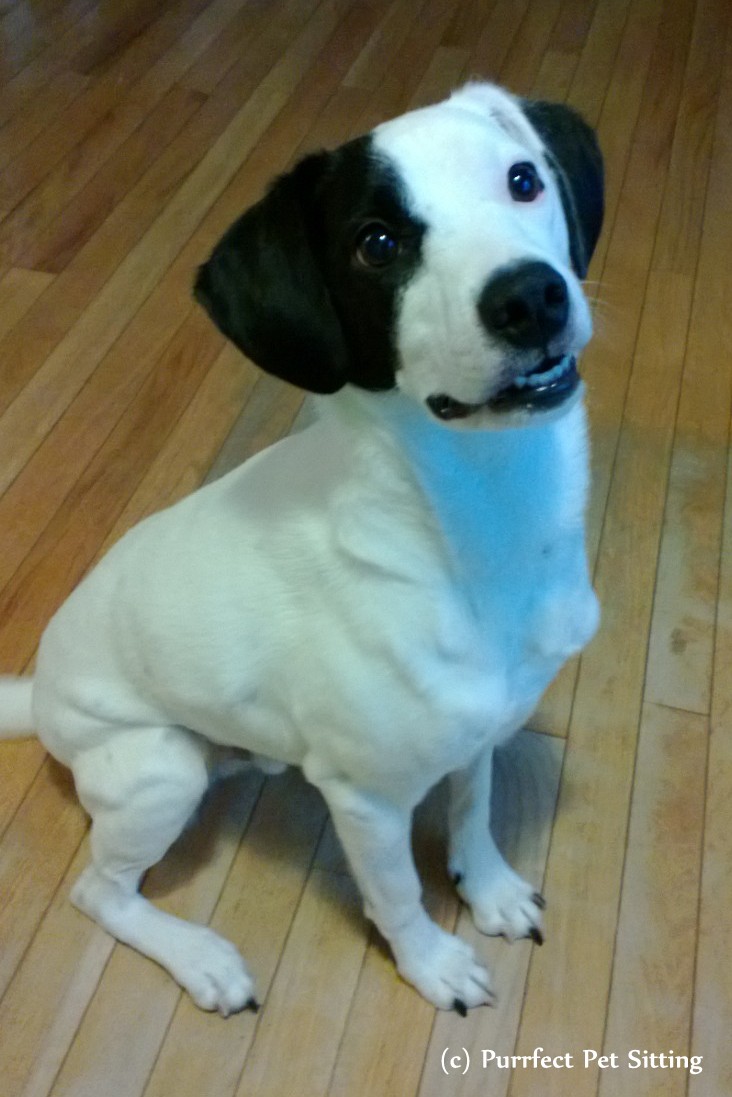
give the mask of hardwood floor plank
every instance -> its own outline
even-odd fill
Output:
[[[10,742],[2,746],[3,772],[3,779],[0,785],[0,840],[10,824],[20,804],[27,794],[37,776],[45,758],[45,751],[36,740],[29,739],[22,741]]]
[[[625,31],[629,17],[639,6],[630,0],[621,0],[616,3],[598,3],[581,49],[579,58],[567,99],[568,104],[578,109],[591,124],[596,125],[601,115],[606,98],[616,73],[621,45],[626,40]],[[639,38],[644,41],[646,36],[641,33]],[[627,105],[632,110],[632,101]],[[638,41],[637,35],[632,40]]]
[[[648,700],[702,713],[710,711],[718,576],[724,513],[724,490],[732,372],[725,362],[731,333],[728,302],[732,299],[732,285],[726,260],[731,245],[732,201],[722,178],[732,163],[732,82],[730,75],[732,54],[728,47],[710,170],[686,361],[681,391],[663,537],[659,559],[653,619],[650,638],[646,693]]]
[[[453,16],[452,9],[441,0],[427,0],[419,5],[413,31],[409,34],[396,55],[390,53],[394,60],[385,71],[358,122],[358,132],[368,131],[384,119],[416,106],[415,92]]]
[[[159,135],[159,149],[166,146],[165,120],[172,106],[180,105],[177,129],[186,121],[187,106],[195,107],[204,101],[200,94],[175,87],[175,82],[189,69],[217,31],[232,18],[232,0],[223,0],[219,4],[205,10],[190,22],[177,27],[183,32],[133,86],[121,92],[113,107],[47,176],[17,208],[0,229],[0,252],[10,262],[17,256],[24,265],[41,265],[44,261],[43,249],[38,256],[38,240],[50,222],[57,232],[58,211],[73,201],[78,193],[89,183],[93,193],[104,187],[104,173],[116,180],[116,192],[124,194],[133,184],[123,177],[118,180],[119,167],[115,162],[115,155],[125,164],[134,159],[136,146],[145,142],[145,134],[151,132]],[[162,110],[162,118],[155,113],[159,103]],[[63,222],[69,220],[65,212]]]
[[[705,206],[709,168],[729,19],[729,5],[723,0],[698,0],[681,96],[673,133],[673,144],[652,269],[680,273],[694,277],[697,267],[700,235]]]
[[[325,807],[318,794],[295,773],[268,781],[241,844],[211,922],[212,927],[234,942],[241,950],[251,969],[262,1009],[253,1025],[251,1013],[230,1018],[226,1024],[196,1009],[185,996],[181,999],[144,1091],[144,1097],[230,1097],[235,1091],[253,1039],[266,1012],[270,1013],[269,992],[301,898],[326,817]]]
[[[4,47],[0,64],[0,83],[8,82],[36,60],[52,52],[56,42],[70,33],[77,34],[90,10],[95,4],[95,0],[76,0],[76,2],[59,6],[46,6],[44,10],[34,6],[35,10],[31,13],[26,4],[14,4],[2,18],[2,40]]]
[[[628,1066],[629,1050],[689,1056],[689,1048],[702,843],[708,731],[708,720],[657,706],[645,705],[641,722],[613,969],[603,1053],[616,1053],[618,1066],[599,1071],[598,1097],[625,1097],[631,1091],[635,1097],[686,1097],[688,1071],[683,1069],[646,1069]]]
[[[0,219],[5,217],[46,177],[50,168],[54,168],[87,136],[94,133],[120,104],[125,94],[145,73],[154,62],[169,49],[191,16],[205,0],[175,0],[175,4],[152,22],[127,51],[69,105],[65,113],[64,126],[50,125],[10,164],[0,171]]]
[[[71,328],[131,250],[141,239],[211,145],[220,137],[237,113],[277,61],[278,54],[265,25],[261,35],[252,35],[251,53],[243,59],[241,67],[223,79],[221,86],[116,208],[60,276],[57,282],[7,339],[0,342],[0,411],[4,411]],[[294,38],[306,21],[311,5],[299,3],[297,13],[287,25]],[[285,22],[283,13],[276,6],[273,10]]]
[[[694,1023],[691,1053],[701,1057],[703,1072],[689,1079],[688,1097],[715,1097],[727,1093],[732,1082],[732,1067],[728,1039],[732,990],[726,965],[720,961],[729,930],[728,915],[730,897],[728,865],[731,852],[727,834],[722,834],[719,825],[715,825],[706,845],[702,909],[699,933],[699,953],[695,996]],[[710,820],[722,818],[726,810],[732,778],[732,763],[727,745],[717,741],[709,758],[714,770],[707,793],[707,808]]]
[[[73,102],[88,86],[88,80],[78,74],[62,70],[50,83],[46,84],[0,128],[0,163],[6,165],[23,152],[48,125],[50,121],[57,120]]]
[[[589,394],[593,431],[593,485],[589,521],[590,556],[595,556],[622,417],[649,272],[658,243],[658,228],[671,154],[676,114],[680,107],[687,56],[678,46],[680,39],[688,42],[693,25],[694,3],[674,6],[674,23],[658,22],[660,8],[654,3],[654,18],[648,19],[649,11],[642,12],[649,32],[643,51],[646,57],[645,82],[637,122],[631,114],[632,146],[620,190],[615,195],[616,216],[611,204],[604,241],[600,241],[597,270],[602,262],[602,301],[618,322],[612,337],[604,340],[602,330],[583,358],[583,366],[589,381]],[[613,94],[608,94],[608,106],[617,111],[617,118],[624,119],[623,109]],[[603,144],[609,128],[600,122],[600,138]],[[629,19],[627,31],[636,29]]]
[[[114,947],[113,939],[73,907],[69,898],[71,885],[89,860],[89,842],[85,839],[81,844],[61,884],[48,907],[5,995],[0,1001],[0,1027],[4,1037],[0,1042],[0,1059],[5,1097],[46,1097],[81,1022]]]
[[[409,50],[415,33],[419,34],[420,8],[426,5],[415,4],[414,0],[398,0],[388,7],[383,18],[366,41],[343,80],[343,87],[375,93],[390,71],[398,54],[401,60],[403,48]]]
[[[653,618],[650,637],[646,697],[650,701],[697,713],[710,712],[713,650],[724,482],[718,474],[724,470],[726,446],[695,447],[684,439],[686,432],[680,426],[674,448],[662,541],[660,550]],[[711,413],[717,420],[720,404]],[[687,403],[683,410],[684,417],[689,411]]]
[[[542,61],[545,45],[550,38],[561,11],[561,0],[547,0],[541,5],[533,4],[529,6],[513,39],[500,71],[500,79],[516,94],[529,96],[535,84]]]
[[[453,17],[442,38],[442,46],[472,50],[478,37],[479,37],[497,5],[497,0],[467,0],[467,2],[456,6]]]
[[[545,98],[551,101],[563,101],[567,98],[598,4],[588,3],[584,0],[564,0],[547,43],[532,91],[534,98]]]
[[[604,269],[609,259],[607,252],[614,235],[615,222],[621,200],[624,208],[633,201],[636,189],[643,195],[643,176],[639,173],[648,167],[635,162],[644,156],[650,160],[642,143],[653,136],[653,128],[641,115],[646,99],[661,95],[662,74],[666,75],[668,63],[660,36],[664,13],[663,0],[634,0],[630,7],[613,66],[613,73],[599,116],[590,120],[597,126],[598,136],[607,168],[605,182],[605,215],[604,228],[590,270],[591,278]],[[651,218],[641,217],[638,227],[643,229],[643,245],[649,236],[652,245],[656,224]],[[649,161],[659,174],[655,181],[656,189],[663,185],[665,163]],[[605,292],[617,289],[611,267],[604,275]],[[689,24],[679,33],[688,33],[691,18],[690,5],[684,2],[681,6]],[[570,93],[569,104],[580,106],[578,100]],[[669,113],[673,114],[675,100],[669,101]],[[623,330],[630,330],[632,326],[623,324]]]
[[[0,867],[0,939],[3,943],[0,959],[0,997],[4,993],[35,933],[36,927],[52,898],[85,832],[86,823],[73,794],[70,776],[54,763],[47,761],[40,769],[26,797],[3,837]]]
[[[17,268],[12,268],[0,281],[0,340],[15,327],[39,297],[53,283],[53,276],[39,271]]]
[[[361,901],[351,877],[339,866],[335,871],[329,867],[328,851],[333,838],[326,837],[322,840],[267,996],[267,1003],[258,1020],[255,1036],[235,1093],[239,1097],[255,1092],[258,1097],[279,1097],[283,1093],[296,1091],[304,1097],[320,1097],[326,1090],[367,945],[368,928],[360,912]]]
[[[39,96],[53,95],[51,86],[69,70],[65,60],[69,49],[78,45],[80,31],[91,9],[96,6],[97,0],[80,0],[79,4],[70,6],[68,27],[55,37],[28,63],[15,66],[12,73],[7,67],[0,77],[2,92],[0,99],[0,126],[4,126],[21,112],[32,108],[33,101]],[[89,81],[80,77],[80,86],[86,87]],[[72,13],[71,8],[76,10],[76,19]]]
[[[184,9],[175,23],[179,31],[187,26],[186,33],[172,40],[170,46],[141,76],[132,86],[119,93],[116,84],[112,90],[117,100],[4,221],[0,229],[0,256],[4,261],[56,271],[62,268],[63,257],[55,253],[43,236],[56,233],[80,248],[99,222],[92,219],[101,192],[102,206],[97,212],[97,218],[108,212],[134,184],[157,152],[161,152],[204,99],[200,94],[177,87],[176,82],[190,67],[217,27],[231,17],[230,4],[223,3],[215,21],[209,8],[187,25],[191,16],[197,16],[196,7],[190,12]],[[89,209],[92,218],[83,231],[78,228],[79,210]],[[142,168],[136,168],[135,159],[141,147],[144,158]]]
[[[71,70],[87,76],[98,74],[108,68],[115,58],[126,50],[135,40],[140,38],[160,15],[161,6],[163,11],[170,7],[170,0],[163,0],[162,5],[151,10],[150,5],[139,0],[129,0],[123,7],[110,6],[101,33],[98,29],[92,40],[81,47],[70,59]]]
[[[498,80],[515,39],[519,31],[530,5],[528,0],[498,0],[472,49],[471,64],[471,71],[481,78]]]
[[[436,49],[424,75],[412,97],[412,104],[416,107],[433,103],[445,98],[457,86],[461,83],[470,56],[468,51],[460,47],[441,46]]]
[[[550,54],[555,52],[578,56],[582,51],[600,6],[600,0],[567,0],[563,0],[558,17],[549,36],[546,40],[546,51]],[[622,2],[619,9],[624,10]]]
[[[86,184],[72,194],[66,186],[58,193],[52,177],[17,209],[0,230],[0,246],[26,266],[41,271],[61,273],[75,257],[110,214],[152,166],[205,101],[196,93],[174,86]],[[54,214],[59,208],[64,209],[61,218]]]
[[[726,958],[732,902],[732,879],[729,869],[732,858],[732,843],[729,821],[730,791],[732,787],[732,612],[732,455],[727,466],[724,538],[722,546],[708,766],[702,881],[694,994],[692,1053],[703,1056],[703,1071],[689,1079],[688,1097],[717,1097],[728,1092],[732,1086],[732,1051],[728,1038],[732,1017],[732,972]]]
[[[222,83],[241,69],[241,63],[252,51],[252,36],[260,34],[266,24],[270,41],[276,41],[277,53],[286,48],[292,33],[292,20],[297,11],[298,4],[290,3],[278,6],[282,13],[273,8],[268,0],[256,0],[242,5],[240,0],[224,0],[228,17],[224,26],[217,25],[216,32],[196,61],[181,77],[182,86],[206,96],[212,96]],[[212,9],[208,8],[204,14],[210,13]]]

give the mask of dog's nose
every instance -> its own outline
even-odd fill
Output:
[[[563,277],[547,263],[539,261],[529,261],[510,267],[494,275],[485,286],[478,301],[478,311],[482,322],[489,333],[521,349],[547,349],[551,339],[563,331],[567,323],[569,312],[568,287]]]

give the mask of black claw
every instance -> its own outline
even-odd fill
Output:
[[[537,907],[541,910],[546,910],[546,901],[540,893],[536,892],[532,896],[532,900]]]
[[[456,1012],[463,1018],[467,1017],[467,1008],[465,1003],[459,998],[455,998],[453,1003],[453,1007]]]
[[[529,931],[528,935],[532,940],[536,944],[540,946],[544,944],[544,939],[541,932],[536,926],[532,926]]]
[[[260,1008],[260,1004],[256,1000],[254,997],[250,997],[246,1003],[244,1007],[245,1010],[249,1010],[254,1013],[258,1012]]]
[[[451,878],[453,885],[458,886],[461,882],[463,878],[463,873],[459,872],[454,872],[456,873],[451,874]]]

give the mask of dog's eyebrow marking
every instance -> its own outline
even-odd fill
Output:
[[[527,125],[522,116],[518,118],[497,107],[490,110],[489,115],[506,134],[526,146],[529,135],[527,131]]]

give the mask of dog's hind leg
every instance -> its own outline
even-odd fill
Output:
[[[496,846],[489,829],[493,750],[489,748],[483,751],[472,765],[450,775],[449,841],[449,871],[463,900],[470,906],[474,922],[478,930],[488,935],[501,935],[511,940],[530,936],[538,945],[543,942],[541,912],[545,903],[539,894],[507,864]]]
[[[218,1010],[223,1016],[255,1005],[252,981],[236,948],[206,927],[189,923],[156,908],[137,891],[143,874],[162,857],[183,830],[208,786],[206,744],[182,727],[123,729],[112,732],[97,746],[81,752],[73,766],[79,798],[92,818],[91,844],[93,860],[72,889],[72,902],[114,936],[162,965],[204,1010]]]

